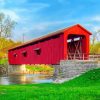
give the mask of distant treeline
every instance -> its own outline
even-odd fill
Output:
[[[93,54],[100,54],[100,42],[96,42],[95,44],[91,44],[90,49],[90,53]]]
[[[16,46],[20,45],[21,44],[20,40],[19,42],[12,41],[14,40],[4,38],[0,38],[0,58],[7,58],[7,54],[8,50],[9,49]]]

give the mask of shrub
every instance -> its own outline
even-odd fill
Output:
[[[0,65],[3,65],[7,64],[8,60],[7,58],[3,58],[1,59],[0,60]]]
[[[26,65],[26,69],[33,71],[53,71],[53,67],[49,65],[40,64],[42,65],[38,64],[34,64],[36,65]]]

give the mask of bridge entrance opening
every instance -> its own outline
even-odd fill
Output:
[[[76,35],[72,34],[68,36],[67,43],[67,59],[70,60],[75,60],[76,59],[81,60],[86,59],[85,46],[85,40],[86,40],[85,36],[81,35]]]

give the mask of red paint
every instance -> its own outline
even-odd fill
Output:
[[[59,64],[61,59],[62,60],[67,59],[67,46],[68,46],[67,42],[68,36],[72,34],[77,35],[81,35],[85,37],[82,41],[83,48],[82,46],[83,52],[87,54],[88,57],[89,53],[89,37],[91,33],[89,32],[81,26],[79,25],[75,25],[73,26],[57,32],[49,36],[49,35],[43,38],[37,39],[37,41],[30,42],[15,48],[9,50],[8,55],[9,60],[9,64]],[[40,55],[37,55],[36,50],[38,50],[41,49],[41,51]],[[25,51],[27,52],[27,56],[25,58],[22,53],[22,52],[26,52]],[[14,54],[18,55],[15,58]]]

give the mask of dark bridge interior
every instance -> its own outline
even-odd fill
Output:
[[[84,47],[85,49],[85,43],[83,47],[83,41],[85,40],[85,36],[81,35],[74,35],[72,34],[68,36],[67,45],[67,55],[68,53],[67,57],[68,55],[67,59],[70,60],[77,59],[81,60],[86,59],[86,55],[85,51]]]

